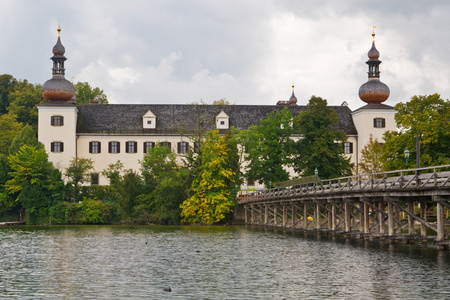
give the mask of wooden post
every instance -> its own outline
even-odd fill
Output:
[[[292,212],[291,211],[292,219],[292,228],[295,229],[297,221],[297,208],[295,204],[292,204],[291,210]]]
[[[336,225],[337,221],[336,214],[336,207],[335,203],[331,203],[331,230],[336,231]]]
[[[246,205],[244,205],[244,216],[245,224],[248,224],[248,206]]]
[[[251,223],[253,224],[255,219],[254,218],[254,205],[251,205]]]
[[[281,226],[286,227],[287,223],[288,216],[287,215],[287,207],[284,203],[283,206],[283,223],[282,223],[283,225]]]
[[[276,204],[274,206],[274,220],[273,224],[275,227],[278,223],[278,213],[277,208],[278,208]]]
[[[315,218],[314,216],[315,227],[317,230],[321,229],[320,220],[320,206],[317,202],[315,205]]]
[[[384,201],[380,201],[379,204],[379,232],[382,237],[385,233],[385,213],[386,205]]]
[[[369,234],[370,232],[370,220],[369,205],[365,200],[363,203],[364,212],[363,210],[364,216],[364,234]]]
[[[265,204],[264,211],[264,225],[267,225],[269,221],[269,204]]]
[[[433,196],[434,200],[435,202],[436,200],[437,208],[437,216],[436,214],[437,220],[437,236],[436,241],[442,241],[445,239],[444,222],[444,207],[440,201],[438,200],[440,200],[438,196]]]
[[[427,213],[426,202],[425,200],[421,200],[419,204],[420,208],[420,217],[425,223],[427,220]],[[421,225],[421,235],[422,237],[426,237],[427,235],[427,228],[422,222]],[[426,242],[426,238],[424,241]]]
[[[394,236],[395,231],[394,226],[394,208],[392,204],[390,203],[388,203],[388,236]]]
[[[413,217],[409,215],[408,216],[408,233],[409,235],[413,235],[415,234],[414,225],[414,221],[415,221]],[[414,200],[408,200],[408,211],[412,214],[414,214],[414,210],[415,204]]]
[[[360,222],[359,225],[359,229],[360,233],[364,233],[365,217],[365,213],[364,215],[365,210],[364,203],[360,197],[359,202],[359,218]]]
[[[345,232],[350,232],[351,230],[351,216],[350,205],[346,202],[344,202],[344,214],[345,214],[344,218],[345,228]]]
[[[307,229],[308,226],[307,221],[308,223],[307,217],[308,219],[308,208],[307,203],[304,203],[303,220],[303,229]]]

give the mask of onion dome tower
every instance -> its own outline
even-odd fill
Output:
[[[289,99],[289,105],[296,105],[297,103],[297,99],[294,93],[294,83],[292,86],[292,94],[290,98]]]
[[[361,100],[369,104],[380,104],[388,99],[390,94],[390,91],[388,86],[380,81],[380,75],[379,66],[382,62],[378,59],[380,55],[379,51],[376,49],[374,40],[375,34],[374,32],[372,33],[373,41],[372,46],[368,53],[369,60],[365,62],[369,67],[368,77],[368,81],[362,85],[359,90],[359,96]]]
[[[57,30],[58,32],[58,38],[56,43],[52,50],[54,55],[50,58],[53,62],[52,75],[52,79],[46,81],[42,88],[42,93],[44,98],[50,101],[67,101],[71,100],[75,93],[74,85],[64,77],[65,73],[64,62],[67,59],[64,55],[65,49],[61,42],[60,37],[61,28],[58,26]]]

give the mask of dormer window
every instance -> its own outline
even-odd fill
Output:
[[[143,128],[146,129],[155,129],[156,127],[156,116],[149,110],[143,117]]]
[[[229,118],[227,114],[223,111],[221,111],[216,117],[216,128],[219,129],[229,129]]]

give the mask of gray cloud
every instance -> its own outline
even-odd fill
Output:
[[[51,49],[56,41],[57,19],[61,20],[62,41],[66,48],[66,78],[75,77],[75,81],[86,81],[103,89],[113,103],[188,103],[202,100],[208,102],[225,97],[231,102],[241,104],[275,104],[277,100],[289,99],[291,83],[295,83],[297,96],[304,105],[312,94],[329,99],[329,104],[338,105],[347,100],[353,110],[364,104],[357,97],[358,87],[367,80],[367,52],[370,48],[372,24],[376,24],[376,45],[381,54],[381,78],[391,89],[390,105],[407,100],[415,94],[441,93],[442,97],[450,98],[450,61],[448,52],[450,40],[448,12],[450,4],[445,1],[306,1],[126,1],[109,0],[86,1],[3,1],[0,16],[1,35],[0,60],[1,72],[35,83],[44,83],[51,75]]]

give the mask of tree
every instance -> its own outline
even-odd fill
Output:
[[[234,204],[234,195],[231,194],[229,185],[227,183],[232,182],[235,174],[229,166],[229,148],[224,137],[220,136],[219,131],[214,131],[208,132],[208,136],[201,148],[202,166],[200,171],[194,180],[191,188],[193,195],[181,204],[183,221],[191,223],[200,223],[210,225],[224,219],[226,214],[230,213]]]
[[[14,154],[24,145],[34,146],[37,149],[44,149],[44,145],[40,142],[39,141],[35,133],[32,128],[29,124],[26,124],[21,131],[13,140],[10,147],[9,152],[10,154]]]
[[[213,102],[213,105],[230,105],[230,103],[226,98],[222,98],[218,100],[214,100]]]
[[[17,153],[8,157],[11,170],[10,175],[11,179],[6,182],[5,186],[9,193],[16,195],[16,199],[27,212],[27,219],[34,224],[40,216],[41,220],[47,213],[50,205],[51,185],[52,164],[48,160],[48,155],[44,149],[37,149],[33,146],[23,145]]]
[[[69,166],[66,170],[66,176],[71,179],[70,183],[73,184],[73,199],[74,203],[77,200],[79,191],[79,185],[84,183],[90,181],[90,172],[93,168],[93,161],[90,159],[75,157],[70,162]]]
[[[37,105],[46,102],[42,95],[42,86],[30,84],[27,80],[23,81],[19,81],[15,86],[13,91],[9,94],[9,98],[10,104],[8,108],[8,111],[16,116],[18,122],[24,124],[30,124],[37,133],[38,119],[38,114]]]
[[[240,136],[240,142],[244,145],[246,153],[245,160],[248,162],[246,176],[250,179],[259,181],[259,183],[264,183],[268,187],[270,182],[277,182],[284,181],[289,179],[289,172],[284,168],[290,163],[293,144],[291,137],[293,132],[292,123],[292,114],[286,107],[280,112],[274,112],[268,115],[266,119],[261,120],[259,125],[252,125],[249,129],[241,131]]]
[[[106,169],[102,171],[102,175],[106,177],[110,180],[110,185],[114,186],[115,185],[121,181],[122,177],[123,170],[124,166],[123,163],[119,160],[115,163],[109,164],[107,169]]]
[[[16,84],[17,84],[17,80],[12,76],[8,74],[2,74],[4,75],[0,75],[0,115],[6,114],[10,103],[9,95],[13,90]]]
[[[396,123],[399,130],[398,132],[387,131],[384,136],[385,144],[385,152],[383,157],[386,162],[385,167],[389,170],[405,167],[404,151],[407,147],[411,151],[410,162],[411,167],[416,165],[417,145],[418,140],[420,143],[420,162],[422,167],[437,165],[450,164],[450,101],[441,99],[439,94],[432,95],[418,96],[413,96],[409,102],[403,103],[399,103],[394,107],[397,112],[395,116]]]
[[[141,172],[144,178],[146,192],[136,199],[135,215],[143,222],[156,222],[164,224],[179,224],[181,211],[180,205],[185,199],[189,197],[190,176],[188,168],[178,165],[176,155],[168,148],[157,145],[148,151],[141,164]]]
[[[384,171],[383,166],[383,144],[379,143],[378,139],[373,139],[372,135],[370,135],[369,142],[367,145],[365,145],[361,152],[361,160],[358,166],[359,170],[358,174],[378,173]]]
[[[139,174],[132,170],[128,170],[117,184],[117,189],[120,195],[118,203],[119,205],[119,212],[123,219],[131,219],[137,196],[141,194],[142,190],[143,183],[141,178]]]
[[[7,114],[0,115],[0,154],[3,154],[7,155],[12,142],[16,136],[20,133],[23,127],[21,124],[16,121],[16,117],[13,114],[9,113]]]
[[[307,110],[300,113],[294,120],[295,131],[303,135],[296,143],[296,155],[293,166],[295,171],[304,175],[313,175],[316,167],[321,178],[332,178],[350,175],[352,166],[349,158],[345,157],[343,143],[348,140],[346,134],[336,129],[338,118],[337,112],[327,106],[327,101],[319,97],[312,96],[307,106]]]
[[[105,96],[104,91],[97,87],[93,88],[86,82],[79,82],[74,85],[75,90],[75,94],[77,103],[86,103],[84,104],[90,103],[91,100],[98,100],[100,104],[108,104],[108,100],[106,94]]]

